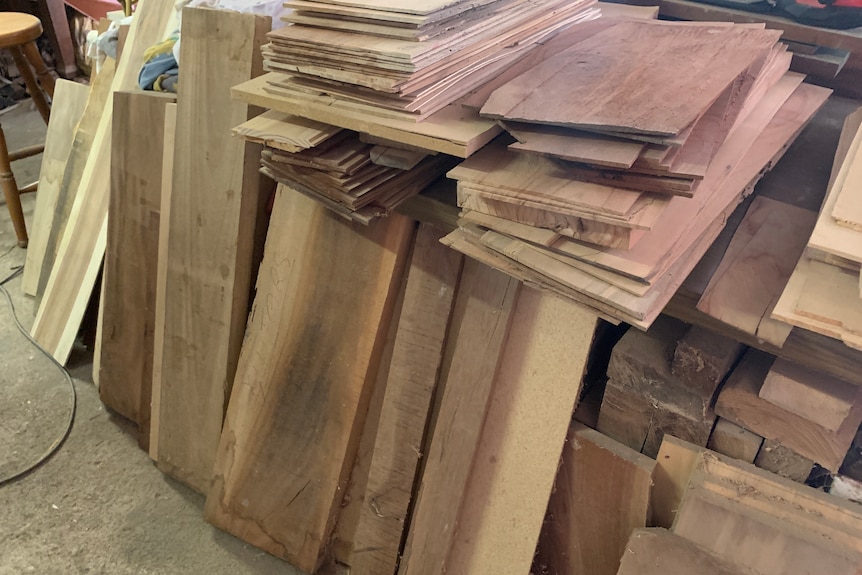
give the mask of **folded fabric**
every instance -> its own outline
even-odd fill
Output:
[[[178,64],[173,53],[173,48],[179,37],[175,34],[170,37],[147,49],[144,54],[144,63],[139,75],[139,86],[144,90],[169,91],[176,91],[176,78],[178,74]],[[175,78],[172,82],[165,82],[169,78]],[[174,89],[167,89],[168,85]]]

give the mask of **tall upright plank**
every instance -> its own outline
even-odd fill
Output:
[[[288,188],[279,187],[253,307],[215,465],[215,481],[207,499],[206,518],[215,525],[271,553],[284,558],[303,571],[313,572],[320,564],[336,518],[361,431],[414,228],[412,219],[394,215],[369,227],[343,220],[317,203]]]
[[[35,295],[38,286],[42,260],[44,257],[54,212],[58,202],[65,167],[75,136],[77,127],[85,110],[90,91],[87,85],[60,79],[56,83],[53,101],[53,108],[46,136],[39,177],[38,193],[36,197],[33,218],[29,231],[29,241],[22,280],[22,290],[29,295]]]
[[[161,379],[159,469],[205,494],[211,483],[213,464],[247,319],[257,210],[269,198],[261,198],[262,177],[257,171],[259,148],[231,135],[231,129],[248,118],[248,106],[230,99],[230,87],[253,76],[260,65],[259,47],[271,25],[269,18],[203,8],[183,10],[182,31],[183,86],[178,96],[173,179],[171,198]]]
[[[68,222],[57,252],[56,263],[52,270],[31,331],[32,337],[60,363],[66,362],[79,329],[103,259],[107,236],[107,215],[110,185],[111,126],[113,111],[113,98],[108,98],[95,133],[70,213]],[[162,39],[166,27],[174,11],[172,0],[142,0],[137,8],[121,58],[118,63],[111,87],[111,92],[135,89],[145,50]]]
[[[152,375],[156,267],[158,259],[158,234],[161,197],[164,132],[166,105],[174,101],[173,95],[153,92],[115,92],[114,97],[114,111],[111,162],[111,196],[108,210],[108,235],[104,268],[100,320],[101,339],[99,369],[99,394],[104,404],[141,426],[141,437],[149,441],[149,412]]]
[[[520,282],[469,258],[464,266],[441,376],[442,396],[433,427],[403,556],[399,569],[401,575],[436,575],[442,572],[453,538],[455,524],[481,434],[493,387],[495,375],[502,358]]]
[[[464,492],[452,546],[443,571],[447,573],[494,573],[500,575],[522,575],[529,572],[573,412],[580,393],[583,374],[598,319],[593,312],[575,303],[532,288],[522,288],[517,302],[507,343],[505,347],[467,488]]]
[[[646,527],[650,521],[650,501],[654,460],[581,424],[573,424],[564,450],[560,467],[548,508],[538,547],[536,562],[541,572],[564,574],[590,573],[596,575],[615,575],[620,566],[620,561],[633,530]]]
[[[351,573],[362,574],[394,573],[417,472],[429,411],[439,372],[463,256],[439,243],[439,239],[445,234],[424,223],[419,228],[407,280],[406,290],[383,399],[383,404],[350,562]]]

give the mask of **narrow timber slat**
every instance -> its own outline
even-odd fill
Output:
[[[399,573],[403,575],[439,574],[444,565],[451,546],[461,501],[468,482],[474,457],[477,451],[497,369],[503,355],[520,283],[500,272],[469,259],[465,263],[457,297],[441,374],[442,396],[425,462]],[[451,449],[456,440],[460,448]]]
[[[206,503],[206,520],[262,549],[287,560],[303,571],[314,572],[323,560],[355,453],[414,229],[413,221],[397,214],[369,228],[345,221],[311,200],[283,186],[277,192],[272,219],[280,224],[270,229],[253,308],[214,469],[215,482]]]
[[[60,79],[56,83],[52,112],[47,131],[40,169],[38,193],[36,197],[32,223],[29,228],[29,240],[22,280],[22,291],[28,295],[35,295],[37,290],[48,239],[61,192],[61,186],[66,166],[79,123],[85,110],[90,91],[89,87],[83,84]]]
[[[418,231],[408,275],[405,295],[387,379],[380,418],[360,515],[349,565],[353,574],[394,573],[420,458],[424,443],[423,438],[440,367],[448,327],[463,257],[438,242],[444,234],[424,223]]]
[[[262,196],[261,187],[270,182],[257,172],[259,148],[231,135],[230,129],[248,118],[248,106],[230,100],[230,86],[252,77],[260,63],[257,49],[270,25],[269,18],[201,8],[184,10],[182,52],[185,78],[192,78],[178,97],[174,163],[167,254],[165,313],[160,392],[159,469],[204,494],[211,484],[213,464],[247,319],[258,205],[269,200]]]
[[[108,234],[103,275],[103,295],[100,303],[101,337],[99,368],[99,395],[104,404],[139,425],[140,437],[146,447],[149,441],[150,397],[152,377],[156,274],[158,252],[165,114],[166,105],[174,101],[174,96],[153,92],[115,92],[111,161],[111,195],[108,211]]]

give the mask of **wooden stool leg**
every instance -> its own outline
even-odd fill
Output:
[[[27,89],[37,108],[46,123],[49,121],[50,109],[44,95],[37,82],[32,70],[19,46],[13,46],[9,48],[18,69],[25,82]]]
[[[28,243],[28,239],[22,205],[21,204],[19,191],[10,164],[8,150],[2,127],[0,127],[0,182],[17,238],[19,247],[26,247]]]
[[[53,99],[55,84],[55,79],[51,72],[46,65],[39,52],[36,42],[28,42],[21,47],[27,60],[33,68],[43,90]]]

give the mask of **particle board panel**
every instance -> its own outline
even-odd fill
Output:
[[[426,223],[419,228],[407,277],[405,294],[387,378],[380,417],[377,428],[363,500],[353,542],[353,551],[348,561],[352,574],[394,573],[417,475],[432,398],[437,383],[448,327],[462,263],[462,256],[439,243],[442,233]]]
[[[727,26],[695,26],[645,20],[619,23],[560,53],[495,91],[483,107],[482,114],[491,117],[585,129],[597,129],[639,133],[666,137],[678,134],[694,123],[743,70],[748,68],[759,53],[770,48],[781,36],[778,32]],[[543,95],[548,92],[565,93],[571,95],[563,102],[551,106]],[[680,93],[692,94],[691,98],[678,98]],[[624,85],[632,85],[633,89],[619,89]]]
[[[541,572],[560,574],[588,573],[598,575],[616,575],[630,537],[636,529],[646,527],[650,522],[650,493],[652,486],[652,476],[656,461],[585,426],[576,423],[571,426],[552,494],[549,502],[535,561]]]
[[[168,237],[159,430],[159,468],[203,494],[210,487],[214,459],[247,320],[258,204],[267,201],[260,190],[270,182],[258,174],[259,148],[231,135],[229,130],[249,117],[246,104],[230,101],[230,86],[252,77],[259,65],[258,48],[270,26],[269,18],[202,8],[184,10],[182,56],[186,77],[197,78],[179,95]]]
[[[580,394],[582,379],[598,319],[592,311],[573,302],[529,288],[523,288],[519,296],[513,315],[512,325],[497,374],[480,441],[455,528],[455,536],[443,571],[451,573],[492,573],[516,575],[529,572],[573,412]],[[501,525],[517,525],[518,529],[500,529]]]
[[[758,575],[755,571],[743,566],[735,565],[722,559],[708,550],[664,529],[637,529],[632,533],[624,551],[618,575],[662,575],[670,573],[678,575],[696,575],[707,573],[718,575]]]
[[[167,284],[168,247],[170,240],[170,210],[173,180],[173,165],[175,153],[175,146],[177,106],[175,102],[166,105],[165,115],[162,169],[161,177],[162,179],[158,242],[158,252],[154,308],[153,361],[151,391],[151,410],[149,454],[153,461],[158,462],[159,431],[160,425],[162,368],[164,348],[165,304]]]
[[[441,374],[442,393],[419,485],[404,551],[398,571],[400,575],[439,574],[445,565],[454,538],[459,512],[482,436],[483,426],[493,392],[495,378],[504,353],[520,285],[517,281],[478,262],[466,260],[461,278]],[[458,441],[459,449],[450,449],[453,441]]]
[[[79,187],[70,211],[68,223],[58,246],[56,260],[61,264],[52,268],[30,335],[59,362],[65,364],[80,326],[103,260],[107,233],[107,216],[110,182],[111,125],[114,101],[109,96],[100,117],[81,176]],[[166,25],[173,13],[173,3],[167,0],[144,0],[131,26],[125,47],[111,83],[110,92],[135,89],[145,50],[161,39]]]
[[[395,215],[369,228],[347,222],[300,194],[281,185],[275,199],[272,220],[280,223],[269,231],[255,299],[214,468],[214,480],[204,512],[210,522],[252,544],[285,559],[303,571],[314,572],[322,563],[353,461],[414,229],[413,220]]]
[[[297,92],[275,94],[264,90],[271,80],[281,78],[282,74],[271,72],[260,77],[232,87],[233,97],[246,103],[304,117],[344,128],[362,132],[404,144],[465,158],[474,153],[500,133],[502,129],[492,121],[479,118],[477,112],[464,109],[455,103],[419,122],[379,117],[366,110],[349,110],[337,108],[327,104],[325,98],[304,95]]]
[[[731,374],[719,394],[715,409],[717,414],[768,439],[774,440],[797,453],[814,461],[829,470],[836,471],[841,465],[862,420],[862,395],[856,395],[853,409],[837,431],[831,431],[759,397],[759,392],[774,360],[773,356],[751,349]]]
[[[697,305],[697,309],[717,319],[780,347],[789,336],[792,325],[770,318],[771,314],[802,252],[816,220],[816,213],[786,203],[757,196],[736,231],[721,261]]]
[[[60,181],[55,184],[58,188],[55,206],[49,216],[48,222],[41,224],[47,227],[47,235],[40,239],[37,232],[37,243],[27,250],[29,255],[31,248],[36,255],[36,250],[42,250],[39,270],[32,270],[36,276],[34,292],[37,311],[55,263],[58,249],[70,217],[86,163],[105,109],[109,104],[112,85],[116,69],[116,61],[108,59],[105,63],[99,73],[94,76],[91,83],[84,111],[74,129],[74,138],[64,160],[63,173],[58,175]]]
[[[105,405],[137,424],[145,447],[149,441],[150,403],[154,341],[156,270],[158,259],[164,135],[166,107],[175,100],[173,95],[150,92],[115,92],[112,123],[111,182],[106,249],[102,282],[103,286],[100,314],[99,395]]]
[[[59,79],[56,83],[53,101],[53,107],[46,136],[40,171],[38,192],[36,196],[32,222],[29,228],[29,240],[21,285],[24,293],[32,296],[36,295],[48,240],[54,220],[54,215],[60,200],[65,169],[76,136],[77,128],[85,111],[91,88],[80,83]]]

